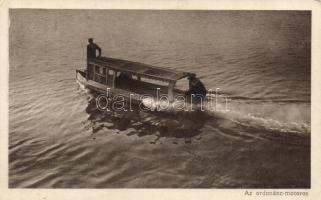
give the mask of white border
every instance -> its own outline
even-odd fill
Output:
[[[223,199],[276,199],[321,199],[321,112],[321,11],[321,0],[230,0],[226,1],[220,0],[216,1],[206,0],[156,0],[152,1],[148,0],[106,0],[104,1],[94,0],[8,0],[0,0],[0,25],[1,29],[0,56],[0,78],[0,153],[0,199],[86,199],[176,199]],[[309,191],[309,197],[281,197],[279,196],[251,197],[244,196],[245,189],[8,189],[8,81],[9,65],[8,56],[9,52],[8,47],[8,29],[9,25],[8,8],[33,8],[56,9],[167,9],[174,10],[178,9],[185,10],[312,10],[312,16],[312,97],[311,140],[312,162],[311,189],[294,190],[297,191]],[[262,189],[252,189],[249,191],[257,191]]]

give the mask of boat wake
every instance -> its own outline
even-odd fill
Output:
[[[302,102],[298,102],[290,104],[284,103],[283,101],[267,100],[262,101],[261,99],[254,101],[252,98],[251,101],[235,100],[227,105],[223,103],[217,104],[218,105],[213,104],[195,105],[187,104],[184,106],[188,109],[182,109],[180,112],[174,109],[180,102],[175,102],[170,105],[166,102],[157,102],[152,99],[147,99],[143,101],[144,105],[153,110],[157,109],[159,107],[163,108],[165,107],[172,108],[163,111],[179,114],[193,110],[203,111],[208,115],[214,117],[233,121],[235,123],[245,127],[249,127],[269,131],[277,131],[283,133],[289,133],[307,135],[311,132],[309,111],[310,107],[310,103]]]
[[[276,119],[260,117],[249,113],[244,113],[231,111],[231,112],[226,113],[220,112],[209,112],[210,115],[230,120],[235,123],[244,127],[249,128],[254,128],[258,130],[270,131],[282,133],[288,133],[300,135],[309,135],[311,131],[309,124],[302,122],[284,122],[276,120]]]
[[[211,123],[210,126],[217,131],[215,133],[224,133],[225,136],[230,137],[234,137],[237,135],[243,139],[248,138],[258,138],[271,140],[282,141],[289,143],[302,144],[302,138],[309,138],[311,131],[309,114],[310,104],[303,103],[291,104],[284,104],[277,102],[265,102],[259,101],[250,103],[242,101],[234,102],[230,105],[229,110],[225,110],[225,105],[214,107],[205,104],[204,108],[203,114],[205,113],[210,119],[206,123]],[[172,113],[179,116],[187,113],[185,112],[178,112],[172,109]],[[154,103],[148,102],[154,107],[162,103],[152,102]],[[199,106],[196,110],[202,110]]]
[[[151,135],[155,135],[159,137],[165,137],[188,138],[196,136],[200,134],[200,130],[204,125],[209,123],[214,128],[220,126],[220,128],[227,129],[234,131],[250,130],[254,138],[256,134],[264,132],[273,135],[309,136],[311,131],[309,114],[310,104],[306,103],[298,102],[294,104],[285,104],[278,102],[262,102],[261,100],[253,101],[234,100],[229,106],[227,111],[225,105],[221,104],[215,108],[209,104],[202,107],[193,105],[194,111],[180,111],[168,109],[157,112],[158,107],[168,106],[166,102],[158,102],[152,99],[144,99],[142,103],[150,110],[148,111],[132,111],[116,112],[114,111],[104,112],[97,110],[95,99],[96,94],[81,87],[90,97],[88,101],[88,106],[86,111],[89,115],[89,119],[92,123],[90,126],[94,133],[104,128],[111,129],[115,129],[119,131],[130,130],[132,131],[125,131],[127,135],[135,134],[139,136]],[[175,106],[169,104],[169,109]],[[187,107],[192,106],[187,103]],[[178,104],[176,102],[171,104]]]
[[[248,128],[273,132],[286,133],[300,135],[310,135],[311,131],[310,122],[310,118],[309,114],[310,104],[308,103],[285,104],[273,102],[268,102],[245,103],[240,101],[233,103],[228,111],[223,110],[215,111],[215,109],[210,107],[206,107],[206,112],[208,115],[229,120],[243,127]]]

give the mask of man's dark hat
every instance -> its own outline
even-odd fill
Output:
[[[190,80],[191,80],[195,79],[195,75],[192,75],[187,78]]]
[[[92,39],[94,38],[89,38],[88,40],[89,42],[94,40]]]

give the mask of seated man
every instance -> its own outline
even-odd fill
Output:
[[[131,84],[133,80],[132,75],[128,73],[124,72],[121,72],[117,78],[116,79],[116,85],[119,85],[117,86],[122,85]]]
[[[194,76],[190,76],[189,78],[188,76],[189,82],[189,89],[185,94],[192,98],[199,99],[201,99],[199,98],[205,99],[207,91],[204,85],[199,79]]]

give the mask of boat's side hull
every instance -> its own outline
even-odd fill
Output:
[[[130,91],[118,88],[114,88],[110,86],[96,82],[91,80],[87,80],[85,72],[80,70],[76,70],[76,79],[78,83],[84,86],[84,87],[101,94],[105,94],[109,97],[114,99],[114,101],[121,101],[120,97],[124,97],[130,104],[134,103],[132,104],[138,105],[142,103],[142,105],[153,108],[158,107],[161,105],[166,105],[167,103],[162,101],[158,101],[156,97],[154,96],[149,96],[145,94],[140,94]],[[187,103],[182,111],[185,110],[185,111],[190,110],[198,110],[198,106],[194,103],[191,109],[191,104]],[[168,109],[171,110],[173,109]]]
[[[86,84],[87,86],[87,80],[85,76],[86,76],[85,72],[84,72],[80,70],[76,70],[76,78],[77,82],[85,86]]]

